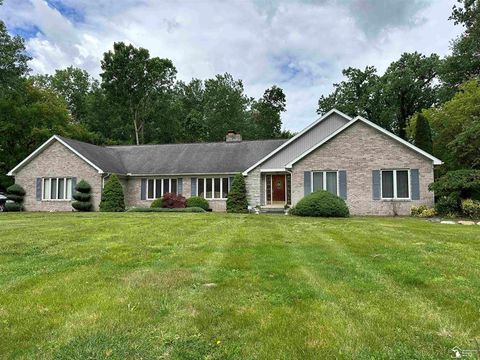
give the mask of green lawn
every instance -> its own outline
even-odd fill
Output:
[[[111,214],[97,213],[40,214],[27,213],[2,213],[0,217],[0,354],[3,358],[80,359],[320,359],[328,358],[363,359],[449,359],[452,346],[471,348],[471,339],[480,338],[480,226],[442,225],[416,219],[391,218],[312,219],[281,216],[251,215],[138,213]]]

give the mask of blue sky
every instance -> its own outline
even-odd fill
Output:
[[[205,79],[226,71],[243,80],[248,95],[259,97],[266,88],[276,84],[284,89],[287,97],[287,112],[284,116],[284,126],[291,130],[298,131],[316,118],[315,112],[319,95],[331,93],[332,84],[341,80],[341,70],[349,66],[362,67],[373,64],[381,72],[403,52],[418,51],[428,55],[433,52],[443,55],[448,53],[450,40],[460,33],[461,29],[448,20],[454,0],[287,0],[189,1],[121,0],[5,0],[0,10],[0,18],[5,21],[10,31],[25,37],[28,51],[33,58],[30,65],[34,73],[51,73],[56,69],[72,65],[85,69],[95,76],[99,75],[101,55],[112,47],[114,41],[123,41],[149,49],[152,56],[171,58],[178,70],[178,78],[187,81],[193,77]]]

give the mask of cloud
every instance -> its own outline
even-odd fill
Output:
[[[277,84],[285,90],[287,97],[287,112],[284,117],[285,127],[297,131],[314,120],[318,96],[331,92],[333,83],[341,80],[341,69],[350,66],[362,67],[374,64],[381,72],[403,52],[416,50],[428,54],[435,51],[441,55],[447,53],[449,41],[460,31],[447,20],[451,10],[451,3],[447,0],[432,1],[420,0],[367,0],[271,1],[265,0],[209,1],[85,0],[5,0],[4,6],[0,8],[0,15],[11,31],[26,37],[27,49],[33,58],[30,64],[34,72],[47,73],[71,65],[84,68],[96,77],[100,72],[100,61],[104,52],[111,49],[114,41],[123,41],[149,49],[152,56],[170,58],[178,69],[178,78],[188,81],[193,77],[205,79],[226,71],[243,80],[248,95],[259,97],[267,87]]]

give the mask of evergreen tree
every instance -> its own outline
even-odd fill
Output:
[[[23,209],[23,203],[25,192],[25,191],[21,186],[17,184],[14,184],[7,188],[7,199],[11,201],[12,202],[7,202],[5,205],[5,209],[8,211],[22,211]]]
[[[248,203],[246,191],[246,186],[244,178],[242,174],[237,174],[234,178],[231,188],[230,193],[229,191],[226,204],[227,206],[227,212],[234,213],[246,213],[248,210]]]
[[[112,174],[109,178],[103,190],[100,205],[100,211],[105,212],[121,212],[125,211],[125,206],[123,188],[116,174]]]
[[[92,207],[91,198],[91,187],[85,180],[81,180],[75,187],[76,192],[73,194],[73,198],[77,201],[72,202],[72,207],[78,211],[90,211]]]
[[[425,116],[421,113],[417,115],[415,127],[415,131],[414,144],[421,149],[431,154],[433,150],[432,145],[432,135],[430,126]]]

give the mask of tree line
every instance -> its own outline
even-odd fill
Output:
[[[351,116],[360,115],[378,124],[388,130],[442,159],[445,163],[439,173],[464,168],[479,169],[480,162],[480,0],[459,0],[453,7],[450,19],[457,25],[464,26],[464,32],[451,43],[451,53],[441,59],[437,54],[426,55],[416,52],[402,54],[399,59],[391,63],[383,74],[379,74],[374,66],[368,66],[363,69],[349,67],[342,72],[345,79],[335,85],[332,94],[319,97],[317,113],[322,114],[334,107]]]

